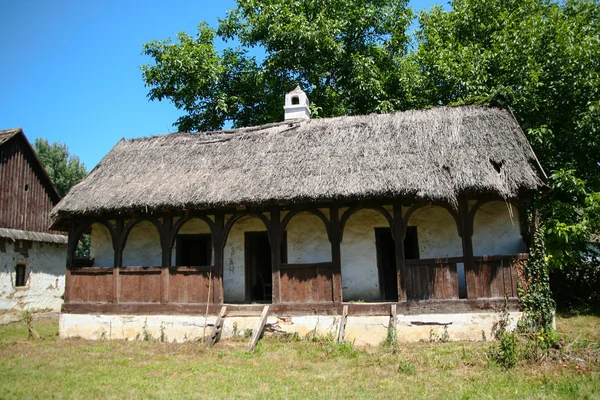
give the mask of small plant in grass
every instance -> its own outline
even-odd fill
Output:
[[[26,310],[22,312],[22,317],[27,327],[28,333],[28,339],[41,339],[41,337],[37,331],[33,328],[33,318],[35,311],[35,310],[31,309],[33,310]]]
[[[444,325],[443,331],[441,336],[440,337],[440,341],[444,343],[445,343],[449,342],[450,338],[448,331],[448,326],[446,325]]]
[[[249,328],[246,328],[244,331],[244,338],[247,339],[251,338],[253,333],[253,330]]]
[[[166,336],[164,322],[161,322],[159,334],[159,341],[162,343],[166,342],[167,338]]]
[[[146,319],[142,328],[142,333],[141,337],[143,341],[151,341],[153,340],[153,336],[152,335],[149,331],[147,325],[147,319]]]
[[[493,360],[498,364],[506,369],[509,369],[515,366],[519,359],[517,344],[517,336],[515,332],[511,332],[505,331],[500,334],[497,339],[498,341],[496,345],[491,349],[490,354]]]
[[[398,367],[398,373],[402,373],[408,375],[413,375],[416,373],[416,369],[415,365],[406,360],[400,360]]]
[[[237,322],[234,322],[232,328],[232,334],[233,338],[237,338],[239,334],[238,326]]]
[[[382,341],[381,346],[385,348],[394,348],[396,345],[396,331],[393,326],[389,325],[387,329],[386,338]]]

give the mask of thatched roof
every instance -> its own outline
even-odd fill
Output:
[[[68,242],[68,237],[64,235],[57,234],[53,234],[41,232],[27,231],[14,229],[4,228],[0,228],[0,238],[10,239],[13,242],[18,240],[33,241],[46,243],[67,244]]]
[[[121,140],[101,161],[85,180],[73,188],[53,210],[54,219],[67,215],[141,210],[181,209],[232,205],[398,196],[455,201],[458,194],[465,192],[493,192],[505,198],[515,197],[520,189],[536,189],[544,185],[535,170],[543,173],[525,136],[510,112],[501,109],[469,106],[402,112],[391,114],[344,117],[275,123],[256,127],[196,134],[179,133],[139,139]]]

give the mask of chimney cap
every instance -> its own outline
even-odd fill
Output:
[[[309,107],[310,103],[306,94],[298,85],[296,88],[286,94],[285,99],[284,111],[285,110],[284,120],[310,119],[310,109]]]

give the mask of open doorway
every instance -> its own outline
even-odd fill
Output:
[[[245,232],[245,246],[244,250],[245,254],[246,288],[246,302],[272,302],[272,277],[271,248],[267,232]]]
[[[377,262],[379,277],[379,285],[382,299],[388,301],[398,301],[398,297],[397,274],[396,269],[395,248],[394,241],[389,228],[375,228],[377,258]]]
[[[381,298],[387,301],[398,301],[398,295],[395,243],[392,237],[390,228],[375,228],[376,241],[377,261],[379,276],[379,280],[381,291]],[[419,259],[419,249],[417,233],[417,227],[407,227],[406,235],[404,241],[405,259]]]

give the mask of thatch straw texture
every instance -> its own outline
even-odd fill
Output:
[[[197,134],[179,133],[147,138],[120,141],[102,160],[83,182],[74,187],[53,211],[54,218],[65,215],[147,209],[210,207],[240,204],[263,204],[269,202],[292,202],[331,199],[400,196],[455,201],[458,194],[466,191],[493,192],[506,198],[516,196],[520,189],[537,189],[543,184],[536,172],[535,156],[526,138],[512,115],[501,109],[469,106],[402,112],[391,114],[344,117],[279,123],[227,131]]]
[[[42,232],[27,231],[14,229],[4,228],[0,228],[0,238],[5,238],[14,241],[20,240],[41,242],[45,243],[68,244],[68,237],[64,235],[46,233]]]

